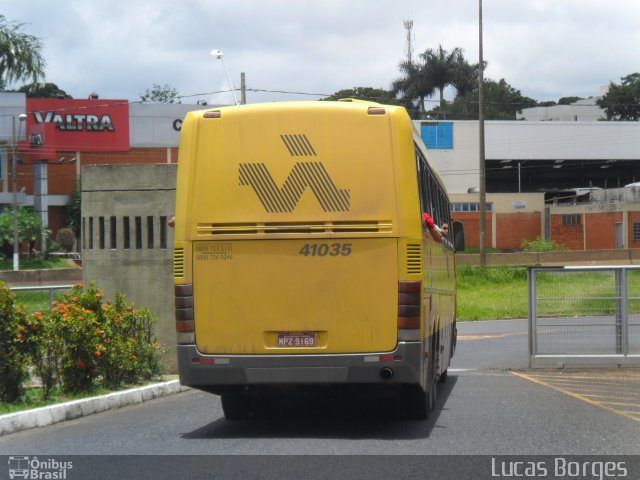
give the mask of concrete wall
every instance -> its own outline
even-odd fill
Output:
[[[26,131],[24,121],[21,129],[17,116],[26,112],[26,95],[23,93],[0,92],[0,143],[5,143],[12,144],[13,138],[13,118],[15,117],[16,136],[20,134],[17,140],[24,140]]]
[[[82,216],[83,224],[82,241],[83,283],[95,282],[98,287],[103,289],[107,298],[114,298],[117,292],[124,293],[127,301],[148,309],[158,317],[156,334],[167,350],[165,357],[169,370],[176,371],[176,361],[173,276],[173,229],[166,227],[166,238],[161,246],[161,232],[167,218],[174,214],[175,200],[176,164],[159,164],[155,165],[96,165],[82,167]],[[126,236],[123,225],[127,218],[129,223],[129,247],[125,245]],[[115,220],[115,245],[112,244],[111,218]],[[154,234],[149,238],[149,218]],[[103,221],[104,228],[101,235],[100,225]],[[137,228],[137,218],[141,228]]]
[[[603,109],[596,105],[597,98],[589,98],[574,103],[570,105],[557,105],[545,107],[533,107],[524,109],[520,112],[516,113],[516,120],[539,121],[597,121],[606,119],[606,115]]]
[[[492,266],[505,265],[528,266],[556,266],[579,265],[583,266],[640,264],[640,250],[618,249],[620,250],[574,251],[536,252],[524,253],[487,253],[487,264]],[[457,265],[480,265],[480,254],[456,254],[456,261]]]

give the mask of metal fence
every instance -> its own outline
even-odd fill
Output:
[[[17,293],[20,292],[27,292],[48,291],[48,302],[50,307],[51,307],[55,298],[54,291],[58,290],[69,291],[73,288],[73,285],[53,285],[49,286],[37,286],[15,287],[10,287],[10,290]]]
[[[529,367],[550,367],[640,365],[640,267],[608,267],[564,267],[558,268],[530,267],[528,274],[529,312]]]

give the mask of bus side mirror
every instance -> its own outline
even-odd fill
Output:
[[[453,233],[454,247],[456,252],[460,252],[465,250],[464,229],[462,222],[454,221],[453,224]]]

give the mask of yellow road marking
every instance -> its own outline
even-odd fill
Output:
[[[614,402],[608,402],[604,401],[602,402],[598,402],[600,403],[608,405],[625,406],[627,406],[640,407],[640,404],[636,403],[632,403]]]
[[[617,400],[636,400],[640,399],[640,397],[633,398],[625,397],[620,397],[613,395],[602,395],[586,394],[582,394],[586,397],[607,398],[613,398]]]
[[[516,332],[512,333],[492,334],[465,335],[458,335],[457,338],[458,341],[463,341],[482,340],[503,338],[507,337],[516,336],[520,336],[527,335],[527,332]]]
[[[639,418],[624,411],[610,407],[600,402],[595,401],[585,397],[585,396],[572,392],[564,388],[556,386],[520,372],[510,371],[510,373],[530,381],[547,387],[574,398],[582,401],[588,404],[622,416],[623,416],[632,420],[640,422],[640,418]]]
[[[598,385],[606,386],[607,385],[615,386],[625,384],[624,380],[629,380],[629,378],[609,378],[603,381],[601,377],[582,377],[566,376],[562,374],[556,375],[552,375],[536,374],[535,377],[538,378],[552,379],[568,383],[575,383],[573,384],[585,383],[592,384],[588,382],[598,381]],[[637,388],[640,392],[640,383]],[[640,376],[639,379],[640,382]]]
[[[546,379],[546,381],[552,382],[555,385],[560,385],[568,387],[573,387],[574,390],[588,391],[599,392],[610,390],[616,390],[616,393],[636,394],[640,394],[640,391],[632,387],[628,387],[622,384],[612,385],[602,385],[586,384],[582,383],[578,384],[561,381],[557,381],[550,379]]]

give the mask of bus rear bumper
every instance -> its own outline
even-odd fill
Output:
[[[197,351],[195,345],[178,345],[178,361],[181,385],[214,392],[228,386],[341,384],[359,383],[374,384],[420,384],[421,367],[425,354],[422,342],[399,342],[397,348],[392,352],[351,354],[314,355],[203,355]]]

